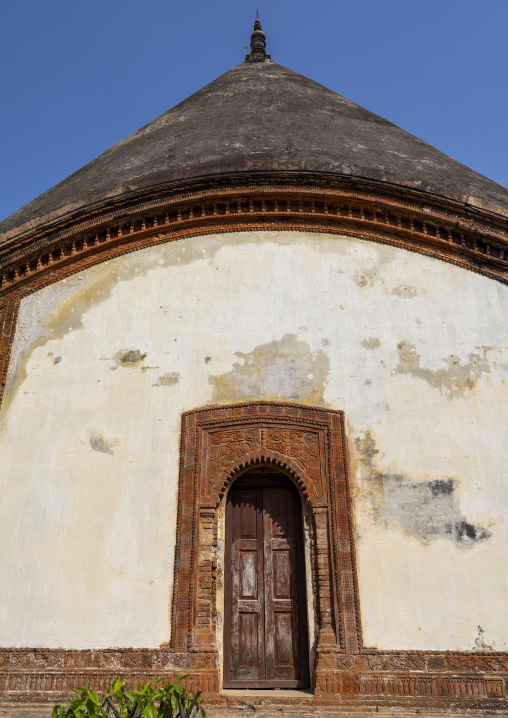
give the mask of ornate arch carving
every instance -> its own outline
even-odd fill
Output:
[[[182,427],[177,532],[171,645],[174,650],[208,656],[208,665],[217,652],[216,617],[217,551],[218,507],[232,482],[240,475],[256,465],[270,465],[284,472],[294,481],[311,510],[312,520],[312,552],[314,591],[317,598],[318,648],[356,655],[362,647],[351,513],[350,491],[348,482],[343,413],[306,406],[268,402],[253,403],[199,409],[183,414]]]
[[[217,477],[218,498],[217,507],[229,489],[232,483],[244,473],[255,467],[262,466],[268,466],[284,473],[291,479],[299,490],[303,500],[310,506],[312,505],[312,497],[315,493],[312,483],[295,461],[277,452],[271,450],[267,450],[260,453],[256,452],[251,452],[243,457],[241,463],[231,462]]]

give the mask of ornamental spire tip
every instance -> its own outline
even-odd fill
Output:
[[[254,31],[251,36],[251,43],[250,41],[251,52],[246,57],[245,62],[271,62],[271,56],[266,53],[266,38],[265,34],[262,30],[258,10],[256,12],[256,19],[254,25]]]

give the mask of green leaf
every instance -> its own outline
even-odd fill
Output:
[[[99,694],[90,688],[88,683],[74,691],[74,697],[67,707],[58,704],[53,709],[51,718],[174,718],[184,715],[188,718],[195,710],[203,718],[207,717],[202,705],[203,701],[200,691],[187,690],[182,681],[189,677],[188,675],[179,676],[175,674],[172,683],[164,683],[163,679],[155,676],[145,684],[136,683],[136,690],[131,692],[121,678],[115,678],[104,693]]]

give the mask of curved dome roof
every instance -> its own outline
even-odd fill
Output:
[[[418,190],[508,216],[508,190],[456,161],[393,124],[317,83],[274,62],[246,62],[234,68],[110,149],[0,223],[0,231],[6,239],[106,199],[121,198],[157,185],[233,173],[293,172],[354,177]]]

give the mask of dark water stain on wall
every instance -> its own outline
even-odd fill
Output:
[[[371,431],[368,430],[354,440],[360,463],[363,465],[363,476],[360,480],[360,492],[370,499],[377,520],[386,525],[394,523],[426,545],[434,539],[447,539],[464,548],[489,539],[491,535],[487,528],[479,524],[473,524],[461,512],[457,496],[459,481],[455,478],[415,481],[406,475],[388,470],[381,471],[376,464],[376,457],[379,453]]]
[[[443,369],[433,370],[420,366],[421,356],[417,353],[415,345],[403,339],[397,346],[400,361],[395,369],[395,374],[406,374],[422,380],[439,390],[450,398],[462,395],[474,388],[482,374],[491,372],[487,359],[488,352],[494,347],[485,346],[481,347],[481,353],[470,353],[468,357],[469,361],[463,365],[457,355],[451,354],[442,360],[449,366]]]
[[[102,433],[95,431],[90,431],[89,438],[89,442],[91,449],[97,452],[113,455],[113,448],[119,444],[119,440],[115,438],[107,439]]]
[[[485,632],[481,625],[478,625],[478,635],[475,640],[475,644],[472,650],[478,652],[492,651],[495,650],[493,644],[489,644],[484,638]]]
[[[324,393],[330,368],[329,358],[323,350],[312,351],[310,345],[293,334],[286,334],[281,339],[257,346],[248,353],[238,352],[234,353],[241,361],[234,363],[231,371],[217,376],[211,376],[210,381],[213,385],[212,403],[222,403],[258,399],[279,399],[325,406]]]
[[[361,346],[367,349],[374,350],[380,347],[381,342],[378,338],[374,338],[370,337],[368,339],[364,339],[361,343]]]
[[[356,285],[360,288],[366,288],[371,287],[375,283],[378,273],[374,268],[369,270],[359,271],[353,275],[353,279]]]
[[[401,298],[407,298],[411,299],[417,296],[417,290],[414,286],[402,284],[392,289],[392,295],[397,296]]]
[[[170,386],[174,385],[178,383],[180,379],[180,375],[176,372],[172,372],[170,373],[166,373],[159,377],[156,382],[152,385],[153,387]]]
[[[138,349],[127,349],[125,350],[121,350],[115,354],[114,358],[117,362],[117,365],[127,367],[132,367],[139,364],[146,358],[147,354],[142,352]]]

